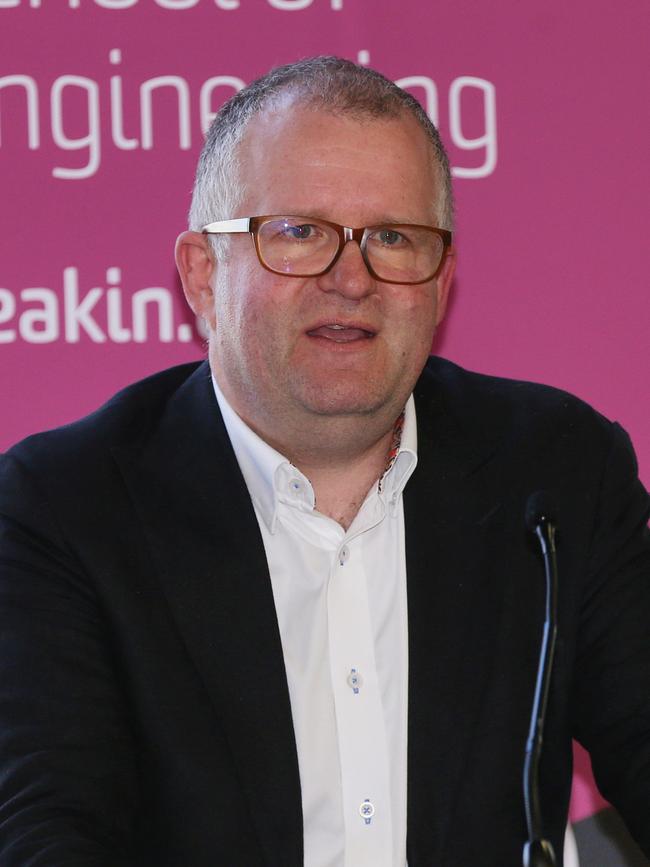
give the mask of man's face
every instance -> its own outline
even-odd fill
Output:
[[[315,416],[397,417],[427,358],[436,326],[442,317],[452,270],[451,259],[437,280],[418,285],[398,285],[379,282],[369,275],[356,242],[348,242],[336,264],[324,276],[299,278],[272,274],[261,267],[249,235],[232,235],[226,260],[216,265],[213,327],[209,357],[218,382],[232,405],[249,424],[264,434],[269,419],[296,429]],[[318,217],[354,227],[390,222],[436,225],[435,198],[436,181],[427,138],[410,116],[395,120],[355,119],[287,105],[286,109],[262,114],[251,122],[240,148],[240,176],[245,186],[243,201],[233,217],[280,214]]]

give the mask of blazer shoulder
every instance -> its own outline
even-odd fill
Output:
[[[33,471],[46,473],[53,468],[63,469],[73,464],[78,469],[86,459],[96,461],[100,452],[108,452],[112,447],[135,443],[146,438],[149,432],[154,429],[165,412],[171,398],[194,376],[203,374],[209,379],[209,368],[206,362],[194,362],[173,367],[153,374],[122,389],[96,410],[82,418],[60,427],[31,435],[9,449],[6,456],[26,465]]]
[[[482,426],[486,434],[494,428],[502,433],[509,429],[528,430],[549,428],[557,435],[570,432],[576,428],[586,426],[609,437],[613,423],[584,401],[563,389],[543,384],[488,375],[467,370],[452,362],[438,357],[431,357],[415,387],[415,398],[423,408],[438,403],[455,421],[463,426],[470,424]]]

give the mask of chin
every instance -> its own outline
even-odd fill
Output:
[[[317,415],[334,417],[339,416],[372,416],[384,410],[393,402],[390,394],[359,394],[358,390],[353,393],[346,394],[339,391],[333,392],[323,388],[302,395],[300,399],[301,405],[310,412]]]
[[[304,410],[319,416],[371,416],[386,413],[397,416],[403,408],[411,389],[405,390],[404,379],[393,377],[373,375],[364,370],[348,371],[344,376],[338,375],[330,369],[326,370],[321,369],[316,373],[292,378],[286,383],[288,392],[292,394],[295,404]]]

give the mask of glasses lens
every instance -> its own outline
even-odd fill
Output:
[[[259,227],[257,235],[260,255],[267,266],[276,272],[304,276],[316,274],[326,269],[336,254],[339,243],[338,233],[331,227],[312,218],[287,216],[274,218],[266,221]]]
[[[412,283],[423,282],[433,277],[441,262],[444,251],[444,240],[434,231],[427,227],[407,225],[388,225],[370,228],[366,232],[362,245],[369,263],[378,278],[387,282],[397,282]]]

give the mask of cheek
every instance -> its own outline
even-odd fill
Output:
[[[229,354],[248,360],[246,364],[265,367],[274,365],[274,360],[286,356],[293,341],[292,319],[286,306],[272,291],[271,287],[257,285],[253,288],[247,287],[230,287],[227,294],[220,297],[217,304],[217,336],[220,343],[228,349]]]
[[[215,306],[217,321],[217,329],[222,332],[221,338],[226,340],[226,331],[231,341],[247,330],[249,320],[259,318],[256,308],[258,300],[258,292],[255,279],[255,270],[252,263],[247,262],[227,260],[219,266],[215,290]]]
[[[434,293],[418,290],[417,294],[409,297],[401,306],[401,310],[395,314],[399,319],[400,325],[399,329],[401,349],[400,355],[404,363],[418,372],[425,363],[431,351],[436,327],[436,301]]]
[[[394,293],[388,311],[388,324],[400,334],[401,339],[426,339],[426,335],[432,334],[435,328],[437,308],[435,290],[430,286],[418,286],[410,287],[394,287],[402,291]]]

